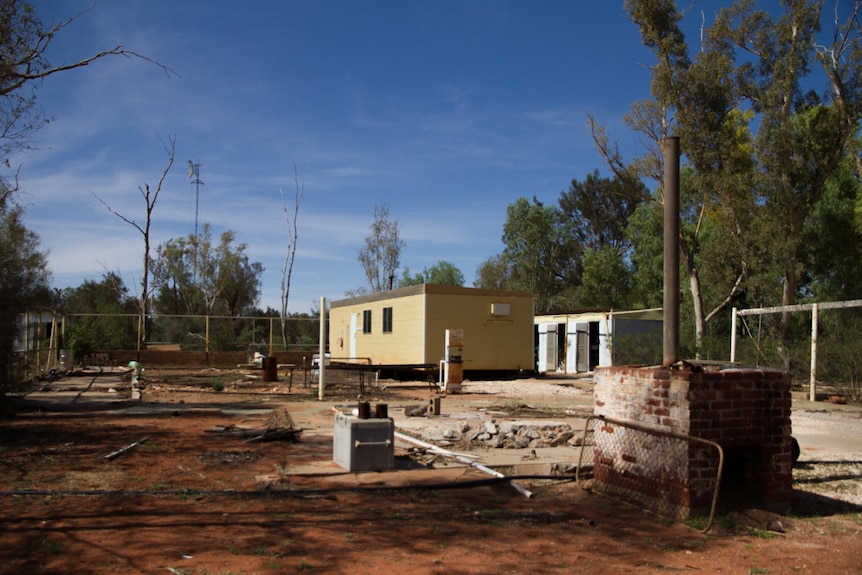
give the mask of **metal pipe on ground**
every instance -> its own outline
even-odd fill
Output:
[[[396,431],[394,434],[395,438],[424,448],[434,453],[453,458],[462,463],[469,465],[486,474],[499,478],[505,478],[505,475],[480,463],[477,462],[464,455],[455,453],[435,445]],[[520,493],[528,498],[532,497],[533,493],[514,481],[510,480],[509,484]]]

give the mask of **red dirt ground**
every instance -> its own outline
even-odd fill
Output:
[[[297,443],[251,442],[206,431],[227,424],[266,425],[268,414],[227,415],[213,408],[193,410],[191,401],[159,414],[133,415],[110,412],[28,413],[0,424],[0,573],[103,574],[130,573],[235,574],[307,572],[311,573],[512,574],[600,573],[604,575],[691,573],[761,574],[807,573],[829,575],[862,573],[862,516],[857,509],[839,508],[835,501],[799,492],[791,516],[780,518],[787,532],[775,533],[739,514],[722,517],[707,535],[684,524],[670,522],[623,503],[585,492],[569,481],[519,480],[536,494],[529,500],[505,483],[487,484],[487,476],[461,470],[427,472],[420,487],[401,489],[420,472],[400,471],[330,477],[283,477],[279,469],[332,458],[331,444],[310,437]],[[104,456],[145,436],[148,440],[111,461]],[[331,418],[331,413],[321,406],[320,418]]]

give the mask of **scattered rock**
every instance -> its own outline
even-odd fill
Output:
[[[570,445],[575,446],[580,446],[584,445],[584,435],[585,434],[581,433],[573,436],[568,442]]]
[[[493,421],[485,421],[482,425],[471,429],[469,425],[461,424],[463,441],[480,443],[483,447],[517,449],[552,447],[568,445],[573,446],[580,446],[583,442],[583,438],[577,434],[569,425],[556,423],[545,425],[537,425],[508,421],[497,423]]]
[[[550,447],[555,447],[567,442],[574,437],[574,431],[560,431],[549,443]]]
[[[486,421],[484,424],[485,431],[490,435],[494,436],[498,434],[499,430],[493,421]]]
[[[499,432],[504,435],[515,433],[521,428],[521,424],[517,422],[507,421],[500,423]]]
[[[574,475],[577,471],[577,464],[568,462],[555,462],[551,464],[550,471],[551,475]]]
[[[411,417],[417,417],[424,416],[428,409],[428,405],[410,405],[405,407],[404,411],[406,416]]]

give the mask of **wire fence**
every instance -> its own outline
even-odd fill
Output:
[[[720,445],[708,440],[599,416],[591,416],[586,420],[576,476],[578,485],[585,489],[602,493],[648,509],[662,516],[677,519],[689,519],[693,509],[698,511],[702,502],[706,502],[709,513],[704,532],[712,526],[717,505],[725,456]],[[593,462],[591,475],[587,479],[585,461]]]
[[[279,317],[174,315],[159,314],[148,317],[142,322],[139,314],[65,314],[54,311],[20,313],[14,349],[16,359],[10,370],[24,378],[56,368],[63,370],[73,367],[67,364],[104,351],[133,350],[192,351],[204,352],[241,351],[252,357],[256,351],[269,356],[279,352],[307,352],[311,354],[319,350],[319,317],[286,317],[283,324]]]
[[[859,353],[862,344],[862,302],[861,300],[792,306],[786,308],[765,308],[746,310],[735,310],[737,324],[731,352],[731,359],[742,364],[782,369],[790,372],[794,388],[801,390],[823,388],[823,395],[839,395],[851,402],[862,401],[862,357]]]

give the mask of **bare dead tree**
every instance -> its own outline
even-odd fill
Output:
[[[288,208],[288,203],[282,190],[283,209],[288,238],[287,249],[282,268],[280,321],[283,344],[286,350],[288,346],[286,324],[288,302],[293,268],[297,246],[298,234],[297,219],[304,192],[305,180],[299,178],[296,164],[294,164],[295,191],[292,214]]]
[[[365,238],[363,247],[358,253],[357,258],[366,275],[371,293],[376,293],[392,289],[396,272],[400,264],[400,256],[407,244],[400,236],[400,226],[397,220],[390,219],[389,206],[385,204],[377,204],[374,208],[374,220],[371,225],[369,234]]]
[[[154,190],[146,183],[138,189],[145,202],[146,208],[146,218],[144,224],[139,224],[135,219],[122,214],[115,210],[103,199],[94,193],[93,194],[110,212],[140,232],[144,240],[143,274],[141,282],[140,310],[137,349],[140,353],[142,342],[145,338],[146,320],[149,314],[149,302],[153,289],[149,282],[151,242],[150,233],[152,222],[152,215],[165,180],[174,161],[176,141],[176,136],[170,136],[167,142],[163,142],[163,146],[168,156],[167,164]]]
[[[84,67],[110,56],[118,56],[145,61],[160,67],[169,78],[176,74],[168,67],[144,55],[119,45],[86,57],[53,66],[45,57],[53,39],[92,8],[82,11],[56,25],[47,26],[43,24],[30,4],[24,0],[10,0],[0,3],[0,91],[0,161],[8,165],[8,157],[13,151],[28,147],[30,136],[51,120],[36,107],[35,91],[43,80],[55,74]]]

